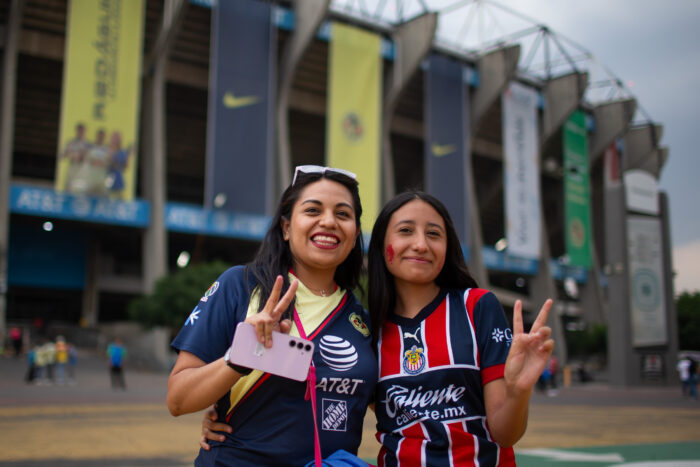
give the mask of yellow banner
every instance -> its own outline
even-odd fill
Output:
[[[70,0],[64,66],[63,87],[56,175],[56,191],[97,196],[108,196],[116,199],[131,200],[134,196],[137,166],[138,126],[143,38],[144,0]]]
[[[364,214],[362,219],[363,231],[370,232],[381,207],[380,178],[381,138],[381,101],[382,58],[380,53],[381,36],[353,27],[335,22],[332,27],[329,55],[329,75],[326,165],[344,169],[357,173],[360,193]]]

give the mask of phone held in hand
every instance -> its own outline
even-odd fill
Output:
[[[242,322],[237,325],[228,359],[233,364],[255,369],[279,376],[299,381],[306,381],[314,349],[314,343],[308,340],[273,331],[272,336],[273,346],[269,349],[259,342],[254,327],[248,323]]]

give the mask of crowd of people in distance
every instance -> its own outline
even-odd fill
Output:
[[[72,385],[76,384],[75,370],[77,363],[77,350],[75,346],[67,342],[63,336],[58,336],[55,341],[45,338],[36,345],[30,348],[27,355],[28,366],[25,379],[28,384],[45,385],[62,385],[67,384]]]

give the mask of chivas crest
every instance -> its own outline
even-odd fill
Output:
[[[423,369],[425,364],[424,348],[413,345],[410,350],[405,351],[403,361],[403,367],[406,373],[413,375],[420,373]]]

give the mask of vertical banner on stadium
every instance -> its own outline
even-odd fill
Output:
[[[205,199],[206,207],[255,214],[271,214],[273,204],[274,180],[273,152],[274,144],[274,86],[276,51],[276,29],[272,24],[272,4],[253,0],[217,1],[212,11],[212,24]]]
[[[425,164],[425,182],[426,190],[445,203],[452,217],[461,242],[465,246],[469,245],[468,211],[469,207],[467,179],[467,174],[470,169],[470,156],[468,110],[468,99],[463,78],[463,66],[459,62],[440,55],[432,55],[428,60],[428,68],[425,75],[425,146],[424,150]]]
[[[604,152],[604,187],[607,189],[617,188],[621,186],[621,176],[620,167],[621,165],[617,142],[613,142],[608,146]]]
[[[380,191],[381,133],[381,100],[382,58],[380,53],[381,39],[379,35],[354,27],[334,22],[331,31],[331,39],[329,47],[328,83],[327,140],[326,163],[330,166],[345,169],[357,173],[364,214],[362,221],[363,231],[370,232],[381,205]]]
[[[665,308],[665,295],[663,277],[663,246],[660,220],[655,217],[628,215],[627,222],[627,233],[629,282],[632,295],[631,306],[632,342],[635,347],[644,346],[667,345],[667,324]]]
[[[565,203],[565,229],[566,251],[570,265],[582,266],[587,268],[591,266],[591,256],[590,195],[589,159],[588,150],[588,137],[586,129],[585,116],[583,112],[576,110],[567,120],[564,125],[563,132],[564,197]]]
[[[138,130],[144,13],[144,0],[70,0],[68,10],[61,111],[55,185],[57,191],[98,196],[108,196],[116,199],[131,200],[134,196],[137,168]]]
[[[504,163],[505,211],[506,236],[509,254],[527,258],[539,259],[541,246],[540,189],[539,156],[537,112],[538,91],[512,81],[502,96],[503,151]]]

